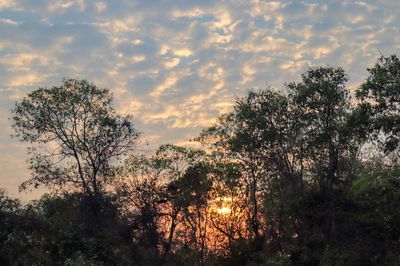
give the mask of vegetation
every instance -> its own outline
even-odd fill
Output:
[[[400,59],[395,55],[380,58],[369,71],[369,77],[352,95],[346,87],[348,76],[342,68],[318,67],[307,70],[298,82],[287,83],[282,94],[272,89],[252,90],[237,101],[232,111],[220,117],[216,124],[204,130],[195,140],[201,144],[199,149],[162,144],[154,155],[146,156],[133,152],[139,133],[133,126],[131,116],[123,117],[116,114],[109,91],[84,80],[65,80],[60,87],[40,88],[32,92],[13,109],[13,121],[16,134],[21,140],[30,143],[30,168],[33,176],[21,185],[22,190],[29,186],[47,185],[53,192],[25,205],[8,197],[5,191],[0,191],[0,265],[400,265]]]

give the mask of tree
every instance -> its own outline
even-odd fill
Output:
[[[82,199],[81,193],[62,193],[58,194],[45,194],[41,199],[32,201],[24,206],[10,209],[6,212],[0,211],[0,265],[131,265],[135,264],[133,260],[134,248],[131,242],[130,231],[124,216],[119,214],[117,206],[112,196],[106,195],[100,199],[107,202],[102,209],[102,219],[90,224],[85,223],[83,216],[87,209]],[[0,194],[0,203],[11,201]]]
[[[206,209],[208,192],[211,188],[211,182],[208,178],[209,167],[206,161],[206,155],[204,151],[167,144],[160,146],[155,155],[148,157],[131,155],[125,162],[123,178],[118,182],[117,190],[121,201],[125,206],[126,212],[132,214],[131,222],[135,231],[134,240],[141,249],[142,259],[145,264],[164,264],[170,261],[176,261],[180,260],[171,252],[186,247],[196,250],[200,261],[205,253],[205,239],[206,235],[204,213]]]
[[[162,181],[163,177],[163,170],[156,161],[142,155],[132,155],[125,160],[124,167],[121,169],[123,173],[118,181],[116,188],[119,200],[123,208],[125,214],[129,217],[129,222],[132,228],[132,239],[137,248],[137,258],[141,265],[159,265],[161,261],[160,251],[162,246],[163,237],[166,231],[162,224],[166,222],[164,218],[167,206],[165,187]]]
[[[398,150],[400,143],[400,60],[396,55],[392,55],[388,57],[382,56],[374,66],[374,67],[367,69],[370,74],[366,81],[359,88],[356,93],[357,97],[362,101],[361,107],[370,115],[370,132],[372,133],[372,137],[376,140],[380,139],[379,143],[385,153],[390,153]],[[384,138],[381,140],[379,134],[383,134]]]
[[[336,232],[336,215],[335,198],[341,185],[347,182],[348,176],[345,163],[347,158],[355,158],[357,149],[353,136],[348,128],[347,120],[351,112],[349,95],[345,87],[348,78],[342,68],[324,67],[317,67],[308,71],[302,75],[302,82],[298,83],[291,83],[287,85],[293,102],[300,115],[299,118],[303,125],[303,134],[305,146],[305,158],[308,162],[307,173],[318,186],[325,197],[327,212],[326,216],[325,235],[329,240],[334,240]]]
[[[322,216],[322,223],[311,225],[320,230],[324,241],[334,240],[336,233],[336,216],[337,198],[344,186],[349,184],[354,176],[354,170],[350,163],[355,161],[360,141],[357,130],[349,123],[359,117],[352,114],[349,95],[345,87],[347,76],[342,68],[324,67],[317,67],[308,70],[302,76],[302,82],[293,82],[286,85],[288,95],[267,90],[251,91],[244,97],[238,100],[232,112],[220,118],[219,123],[203,132],[199,139],[210,146],[213,152],[228,163],[234,163],[239,166],[240,178],[236,185],[244,191],[243,199],[248,202],[249,215],[248,219],[249,227],[252,231],[253,245],[255,251],[262,249],[263,239],[268,239],[269,246],[273,252],[287,253],[297,243],[308,243],[307,235],[311,235],[306,216],[305,204],[310,195],[304,198],[305,190],[309,191],[322,200],[321,212],[315,213],[315,206],[309,206],[314,212],[309,215],[313,219],[318,215]],[[313,198],[312,203],[320,203]]]
[[[221,117],[218,124],[204,131],[198,139],[204,143],[210,145],[218,158],[225,164],[235,164],[240,174],[240,178],[228,173],[221,175],[230,180],[226,180],[227,188],[231,182],[243,191],[241,197],[246,203],[249,214],[247,218],[254,249],[258,251],[262,249],[263,239],[268,237],[278,250],[283,251],[279,239],[282,235],[283,230],[290,230],[290,225],[284,225],[284,210],[288,200],[301,189],[301,152],[297,147],[297,126],[287,97],[271,90],[267,90],[250,91],[248,95],[238,100],[232,112]],[[264,201],[269,205],[265,209]]]
[[[108,89],[101,89],[86,80],[65,79],[61,86],[54,86],[50,88],[40,88],[33,91],[21,101],[16,104],[13,110],[13,126],[17,135],[22,141],[30,143],[29,151],[30,155],[29,164],[32,171],[32,178],[21,185],[22,189],[30,185],[38,186],[42,185],[61,187],[68,185],[76,189],[81,189],[85,195],[92,197],[99,197],[113,178],[113,167],[119,158],[133,151],[139,132],[134,128],[131,116],[124,116],[118,115],[112,105],[112,97]]]
[[[353,182],[350,193],[356,207],[346,220],[347,225],[350,229],[348,233],[351,240],[351,245],[361,247],[371,260],[375,260],[377,265],[381,265],[385,262],[389,265],[397,265],[400,261],[400,230],[399,226],[400,222],[400,169],[398,164],[387,165],[381,160],[367,162],[358,179]],[[392,264],[388,263],[390,257],[396,257],[396,262]],[[352,228],[358,228],[352,232],[350,232]],[[358,238],[358,241],[353,240]]]

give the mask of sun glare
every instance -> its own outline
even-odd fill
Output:
[[[227,215],[231,213],[232,212],[232,208],[231,210],[230,206],[232,202],[232,198],[230,197],[218,197],[211,201],[213,207],[211,209],[215,212],[221,215]]]
[[[228,207],[225,206],[220,208],[217,210],[218,213],[222,215],[226,215],[231,213],[231,209]]]

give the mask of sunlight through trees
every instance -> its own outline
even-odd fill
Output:
[[[112,98],[108,90],[99,88],[85,80],[64,80],[62,85],[34,90],[14,106],[12,118],[17,137],[29,144],[31,178],[22,184],[22,188],[46,185],[52,192],[35,201],[23,205],[0,189],[0,264],[10,265],[400,265],[400,164],[400,59],[395,55],[380,58],[368,71],[370,75],[353,96],[345,85],[349,77],[342,68],[320,66],[308,69],[299,82],[285,83],[285,94],[271,88],[252,90],[237,100],[232,111],[220,117],[215,124],[203,130],[195,140],[201,148],[191,148],[169,144],[161,145],[153,154],[140,154],[134,150],[140,133],[133,125],[131,116],[118,116],[111,104]]]

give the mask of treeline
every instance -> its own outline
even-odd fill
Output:
[[[140,133],[133,125],[132,117],[118,115],[112,106],[112,98],[110,92],[84,80],[67,79],[60,87],[38,88],[14,106],[12,119],[16,136],[29,144],[29,166],[33,176],[21,185],[21,189],[45,185],[51,188],[53,192],[25,205],[8,197],[3,190],[0,194],[0,265],[400,265],[400,59],[395,55],[380,58],[370,70],[368,78],[353,92],[346,88],[348,77],[343,68],[317,67],[305,71],[299,82],[287,83],[281,93],[273,89],[253,90],[237,101],[232,112],[220,117],[214,126],[206,129],[194,140],[201,148],[188,148],[163,144],[154,155],[139,155],[135,149]]]

